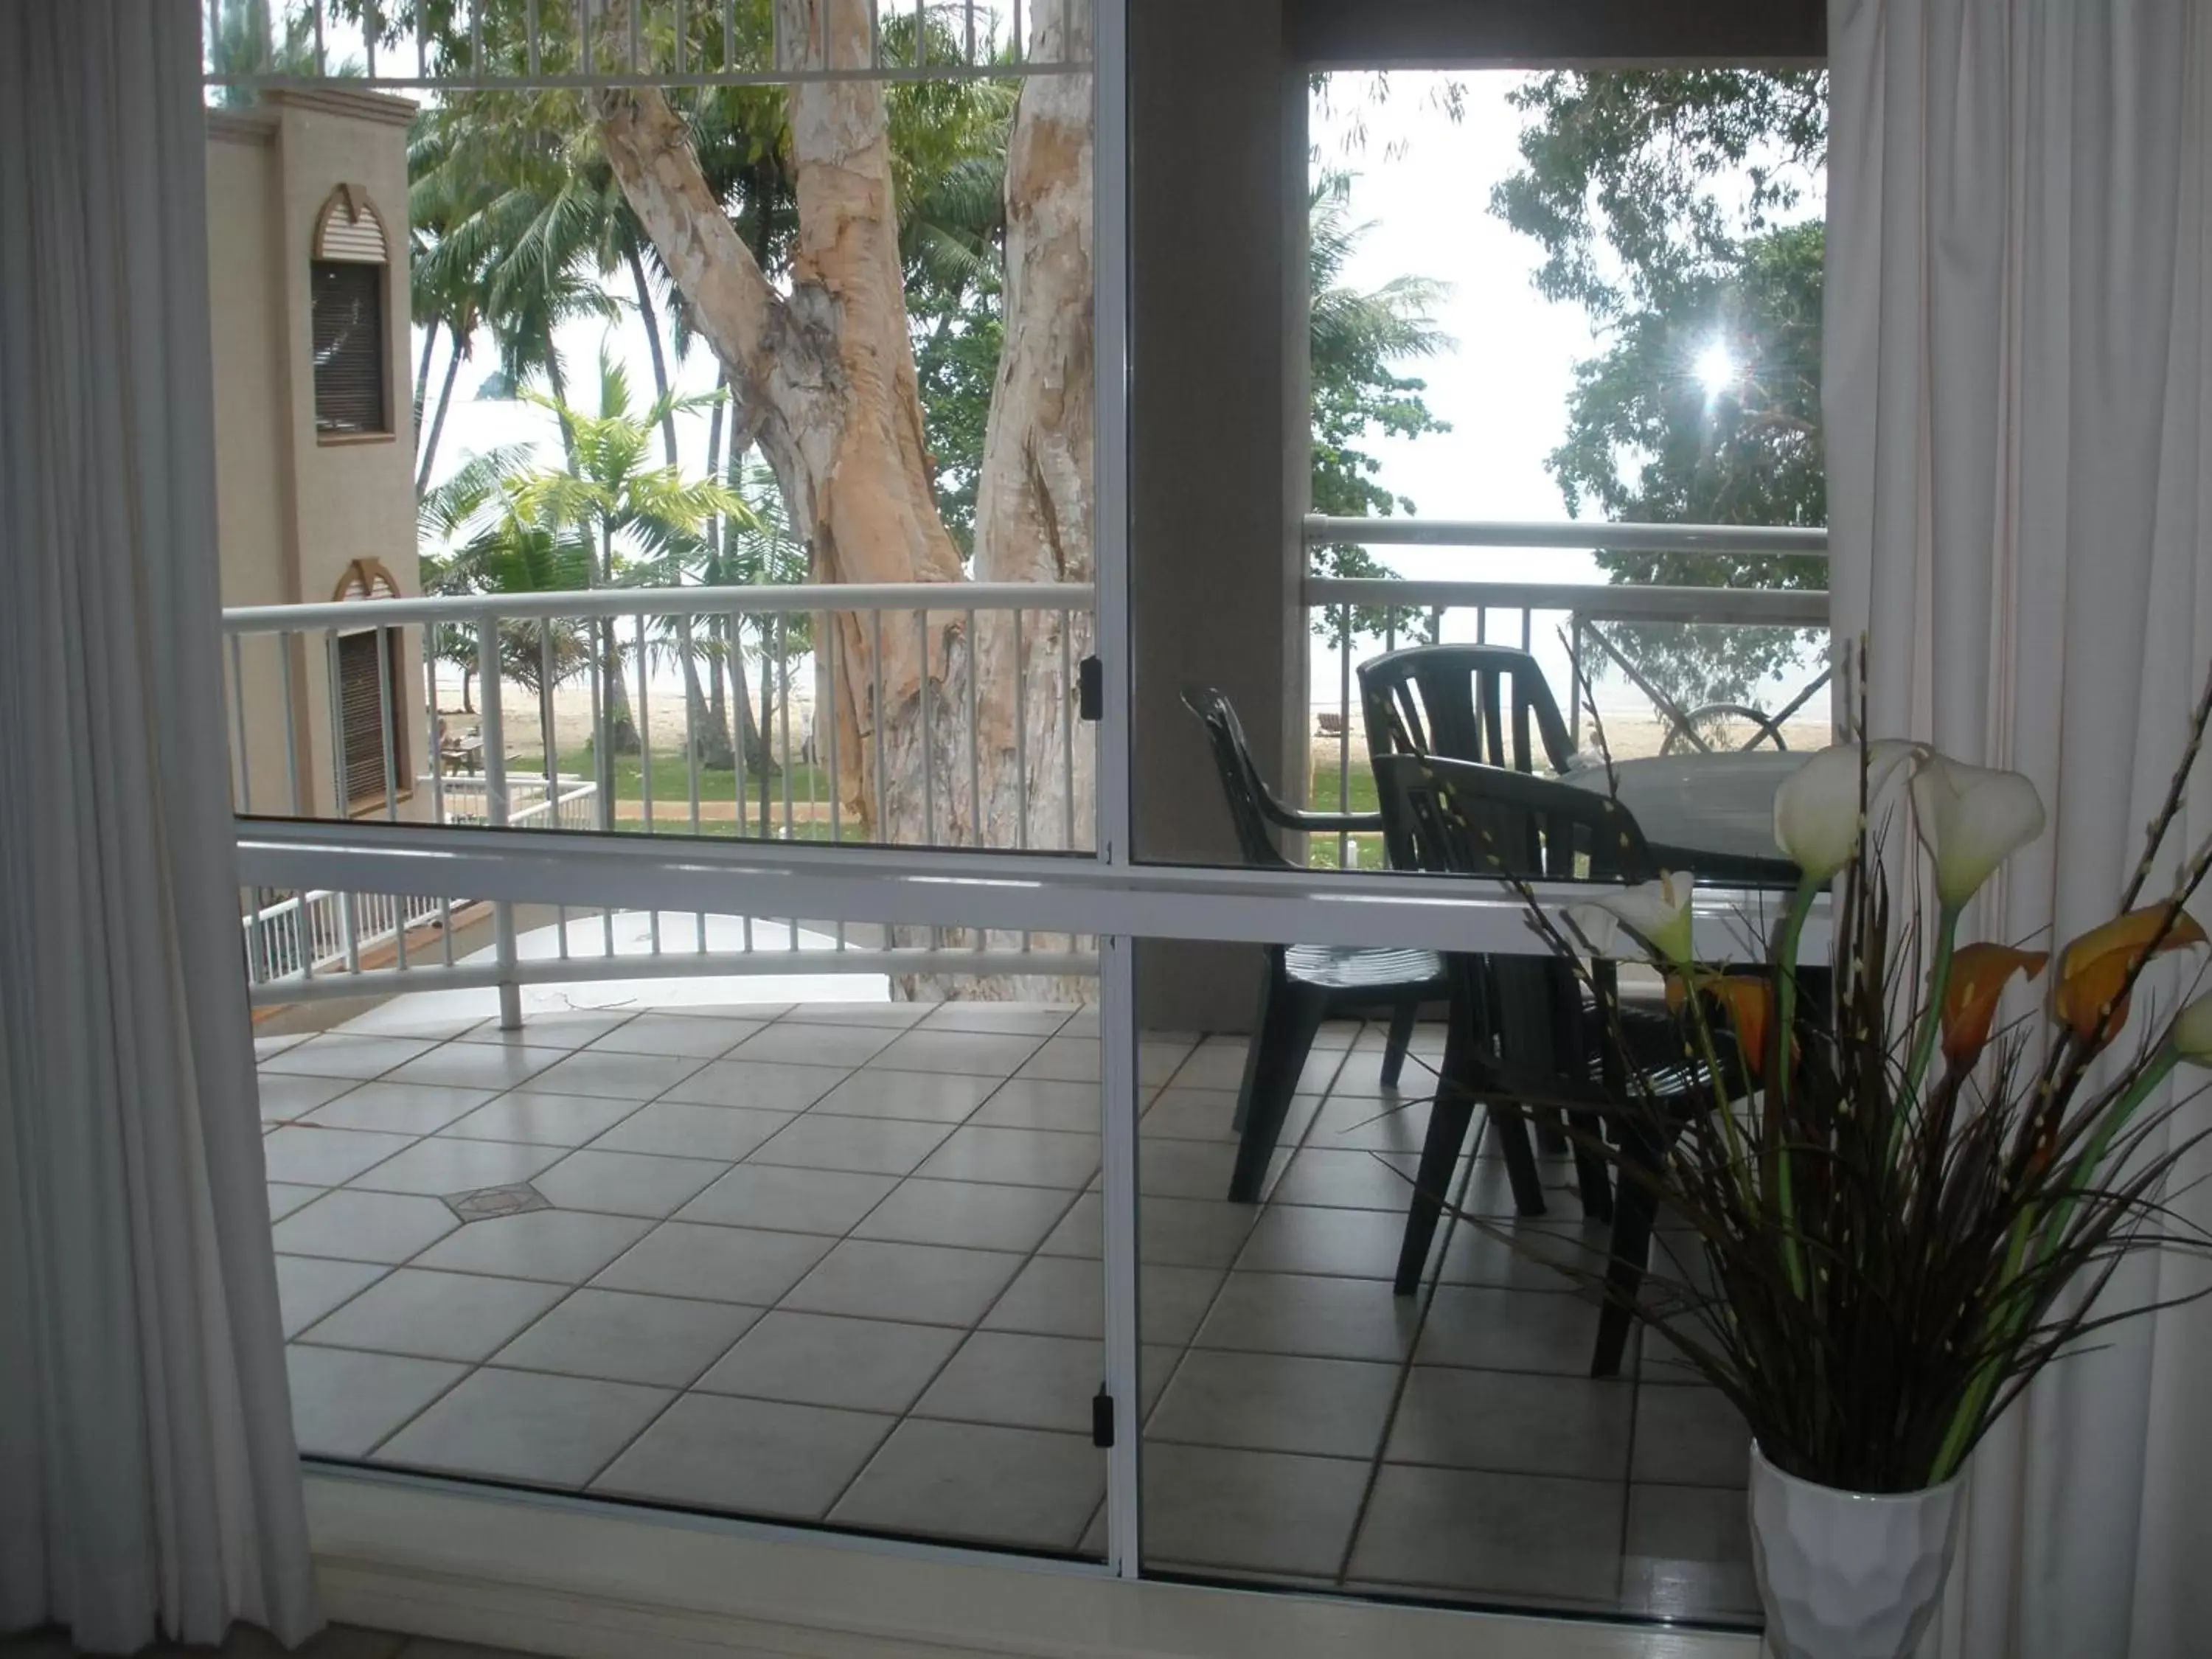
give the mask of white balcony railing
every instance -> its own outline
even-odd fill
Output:
[[[1091,589],[1071,584],[623,588],[236,608],[223,615],[234,804],[240,813],[419,821],[569,833],[664,833],[1033,851],[1080,850],[1091,842],[1088,732],[1075,714],[1078,665],[1090,649]],[[647,974],[930,973],[1057,975],[1092,971],[1096,957],[1066,940],[874,933],[781,918],[699,915],[665,951],[658,912],[636,940],[607,912],[594,929],[557,910],[546,955],[518,948],[511,907],[495,904],[493,962],[456,960],[452,899],[411,909],[404,928],[389,896],[246,892],[248,969],[257,1000]],[[439,708],[440,665],[449,688],[472,686],[473,714]],[[908,750],[887,754],[885,731],[903,695]],[[1011,708],[994,704],[991,677],[1012,690]],[[436,940],[409,938],[434,918]]]
[[[1564,655],[1563,710],[1577,747],[1587,742],[1585,712],[1594,680],[1617,675],[1650,705],[1652,736],[1662,752],[1790,742],[1790,730],[1831,681],[1826,649],[1803,650],[1795,672],[1771,678],[1754,696],[1719,699],[1674,696],[1641,650],[1661,630],[1753,628],[1826,632],[1829,595],[1817,589],[1521,580],[1443,580],[1308,576],[1303,585],[1305,610],[1334,643],[1331,683],[1314,689],[1320,734],[1340,744],[1334,775],[1316,777],[1318,803],[1342,812],[1354,807],[1351,745],[1362,730],[1353,680],[1356,659],[1401,646],[1451,641],[1497,643]],[[1826,530],[1725,526],[1505,522],[1311,516],[1303,521],[1304,544],[1514,550],[1538,562],[1561,553],[1605,551],[1716,555],[1750,562],[1826,556]],[[1332,848],[1341,866],[1379,860],[1380,839],[1338,835]]]
[[[361,973],[364,956],[372,960],[387,946],[396,953],[400,947],[402,916],[409,931],[427,925],[449,912],[450,902],[416,896],[356,895],[319,890],[277,896],[248,908],[241,917],[250,983],[256,987],[337,972]]]

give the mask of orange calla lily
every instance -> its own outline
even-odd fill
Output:
[[[1728,1012],[1730,1026],[1735,1033],[1738,1049],[1751,1076],[1761,1078],[1767,1053],[1767,1034],[1775,1004],[1772,981],[1763,976],[1723,974],[1705,987]]]
[[[1971,1064],[1987,1042],[1996,1007],[2006,986],[2014,974],[2024,974],[2031,981],[2039,975],[2048,960],[2048,953],[1978,941],[1959,948],[1953,957],[1940,1013],[1942,1051],[1947,1060],[1955,1065]]]
[[[1773,986],[1767,978],[1759,975],[1700,973],[1694,979],[1695,988],[1711,996],[1725,1012],[1747,1068],[1754,1079],[1763,1075],[1768,1030],[1774,1006]],[[1669,1011],[1679,1014],[1687,1000],[1683,977],[1670,974],[1666,980],[1666,996]]]
[[[2123,994],[2132,971],[2155,946],[2158,952],[2206,943],[2205,931],[2185,911],[2173,916],[2170,929],[2166,925],[2173,907],[2162,903],[2130,911],[2084,933],[2067,945],[2062,956],[2053,1004],[2054,1016],[2085,1041],[2094,1040],[2109,1006],[2112,1014],[2108,1035],[2117,1032],[2127,1015],[2127,999]]]

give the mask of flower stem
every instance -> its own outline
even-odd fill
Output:
[[[1788,1131],[1788,1103],[1793,1044],[1797,959],[1802,931],[1822,884],[1804,877],[1793,894],[1774,951],[1776,1018],[1771,1053],[1765,1059],[1770,1108],[1776,1116],[1775,1196],[1784,1230],[1784,1262],[1793,1292],[1802,1299],[1806,1292],[1806,1277],[1796,1220]]]
[[[2174,1068],[2180,1057],[2170,1040],[2148,1060],[2124,1095],[2106,1109],[2046,1220],[2039,1221],[2036,1206],[2025,1206],[2012,1227],[2001,1285],[2008,1288],[2016,1279],[2033,1237],[2035,1263],[2039,1266],[2057,1246],[2083,1190],[2108,1152],[2113,1138]],[[1939,1451],[1929,1484],[1940,1484],[1951,1476],[1972,1441],[1973,1430],[2002,1376],[2004,1356],[2017,1336],[2026,1312],[2016,1304],[2006,1312],[2002,1345],[1979,1366]]]
[[[1940,906],[1935,958],[1930,967],[1928,999],[1921,1012],[1911,1058],[1905,1074],[1899,1104],[1908,1108],[1916,1102],[1941,1029],[1942,1006],[1953,965],[1956,933],[1963,908],[1958,904],[1944,903]],[[1893,1153],[1904,1116],[1901,1110],[1892,1127],[1890,1149]]]

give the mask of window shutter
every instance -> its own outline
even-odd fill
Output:
[[[383,265],[318,260],[311,266],[313,346],[316,427],[322,432],[383,434],[390,431],[386,386],[386,357],[383,313],[386,269]]]
[[[404,776],[405,761],[401,744],[400,714],[396,691],[398,682],[398,636],[394,630],[381,629],[341,635],[338,641],[339,699],[346,811],[355,810],[366,802],[382,802],[386,791],[385,738],[390,731],[394,777]],[[379,674],[379,650],[390,652],[393,702],[387,714],[382,705]]]

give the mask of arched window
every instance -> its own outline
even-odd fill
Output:
[[[407,726],[403,631],[395,626],[338,633],[335,647],[336,689],[346,799],[343,807],[349,815],[381,810],[412,792],[406,744]],[[349,564],[332,593],[333,603],[399,598],[399,587],[386,568],[375,559],[358,559]]]
[[[318,217],[311,255],[311,302],[315,419],[319,434],[388,435],[392,430],[387,374],[386,321],[391,258],[384,224],[364,190],[356,185],[341,185],[329,198]]]

